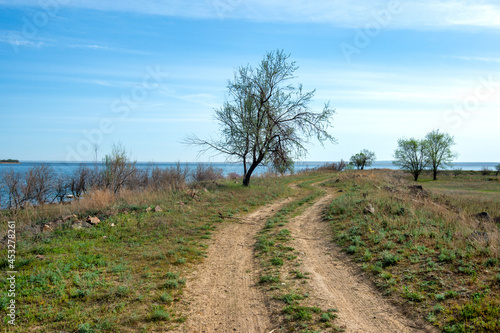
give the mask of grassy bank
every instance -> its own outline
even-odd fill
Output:
[[[500,284],[499,231],[495,218],[500,216],[498,196],[500,192],[500,183],[496,180],[490,180],[477,173],[458,177],[449,175],[436,182],[409,182],[407,176],[395,171],[368,171],[364,172],[346,172],[329,185],[342,189],[346,192],[331,204],[324,217],[332,224],[335,241],[367,271],[373,273],[373,278],[380,287],[397,302],[405,304],[404,308],[438,327],[444,332],[498,332],[500,328]],[[485,211],[489,213],[491,219],[483,219],[473,215]],[[417,187],[408,187],[416,184],[423,185],[423,191]]]
[[[46,223],[55,218],[54,212],[59,209],[76,215],[49,232],[33,234],[29,228],[17,236],[16,268],[19,272],[16,279],[17,325],[11,332],[26,332],[34,329],[41,332],[67,331],[90,332],[108,331],[112,332],[165,331],[186,319],[177,304],[181,300],[185,274],[203,258],[206,241],[217,226],[238,213],[245,213],[287,194],[290,190],[284,185],[286,178],[255,179],[250,189],[232,181],[222,181],[208,189],[186,190],[164,193],[134,193],[124,194],[117,200],[95,200],[93,205],[81,203],[72,210],[70,205],[56,205],[47,208],[48,212],[32,212],[34,221]],[[101,222],[94,227],[73,229],[72,222],[88,215],[100,217]],[[1,270],[7,270],[6,249],[2,249],[0,265]],[[1,312],[5,314],[8,299],[3,292],[0,302]],[[7,290],[8,282],[4,274],[0,280],[0,290]],[[146,210],[160,206],[162,211]]]

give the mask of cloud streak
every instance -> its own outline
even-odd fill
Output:
[[[459,27],[470,26],[500,28],[500,4],[493,0],[474,1],[470,0],[407,0],[360,0],[356,1],[334,0],[325,0],[312,2],[304,0],[250,0],[240,1],[218,0],[194,0],[189,2],[180,0],[152,0],[140,2],[129,0],[116,1],[104,0],[71,0],[65,6],[84,8],[103,11],[117,11],[176,17],[183,17],[203,19],[238,19],[267,22],[306,23],[325,23],[340,27],[353,28],[361,28],[372,19],[373,15],[387,8],[392,3],[400,3],[403,10],[391,23],[391,28],[403,28],[414,29]],[[38,7],[38,0],[17,0],[15,5]],[[0,4],[13,5],[10,0],[0,0]]]

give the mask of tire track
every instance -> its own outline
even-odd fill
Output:
[[[327,194],[305,210],[302,214],[291,220],[287,227],[291,232],[293,239],[290,244],[300,253],[299,258],[303,263],[304,270],[310,273],[310,279],[308,283],[309,296],[308,303],[325,309],[330,308],[335,308],[339,310],[336,325],[344,328],[346,332],[394,333],[409,332],[435,332],[434,328],[420,325],[403,316],[398,309],[390,304],[360,273],[360,269],[351,264],[332,242],[328,224],[322,221],[322,213],[328,204],[334,199],[335,195]]]

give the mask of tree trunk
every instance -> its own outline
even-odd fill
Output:
[[[252,164],[245,175],[243,181],[243,185],[245,186],[249,186],[250,182],[250,179],[253,172],[260,162],[258,164],[257,162],[253,162]]]
[[[420,172],[415,171],[414,173],[413,171],[414,181],[418,181],[419,173]]]
[[[434,181],[437,180],[437,169],[433,169],[433,179]]]

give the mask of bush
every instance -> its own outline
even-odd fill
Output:
[[[223,170],[219,168],[215,168],[211,165],[207,165],[203,164],[200,163],[192,173],[192,178],[194,183],[200,183],[212,181],[216,181],[224,178],[223,175]]]
[[[103,162],[103,174],[104,184],[106,188],[111,190],[116,194],[126,183],[136,171],[135,162],[131,162],[125,150],[121,144],[117,144],[113,146],[112,151],[110,155],[106,155]]]

